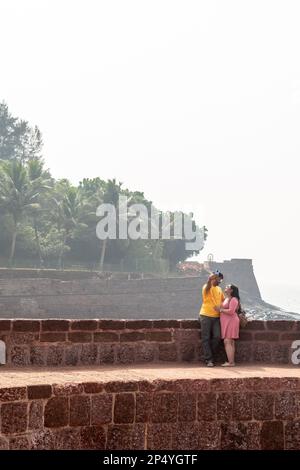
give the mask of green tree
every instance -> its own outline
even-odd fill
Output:
[[[22,221],[26,215],[29,215],[39,208],[38,197],[39,199],[39,190],[32,185],[29,179],[26,166],[20,161],[14,160],[11,161],[1,162],[0,169],[0,205],[2,210],[10,216],[12,223],[12,233],[11,246],[9,258],[9,264],[11,265],[14,258],[16,242],[18,230]]]
[[[6,103],[2,102],[0,105],[0,160],[7,160],[18,159],[25,162],[32,158],[40,158],[43,144],[41,133],[37,126],[33,127],[29,126],[28,122],[12,116]]]
[[[70,185],[70,183],[66,180],[62,180],[57,182],[54,189],[54,196],[52,197],[52,201],[54,212],[53,216],[58,228],[61,238],[61,248],[59,252],[58,265],[61,270],[63,267],[63,261],[64,255],[68,248],[67,242],[70,237],[74,236],[74,234],[82,229],[87,227],[86,223],[83,222],[84,216],[88,208],[88,202],[84,199],[82,191],[75,187]]]
[[[37,192],[39,195],[39,204],[32,213],[33,226],[34,230],[35,238],[39,260],[40,267],[44,264],[42,253],[40,241],[40,236],[38,228],[38,222],[43,212],[47,212],[47,208],[41,203],[41,199],[43,195],[47,195],[53,187],[53,179],[52,179],[49,171],[44,169],[42,160],[37,158],[33,158],[28,161],[27,168],[28,176],[31,186],[32,190]]]

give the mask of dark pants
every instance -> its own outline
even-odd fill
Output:
[[[206,362],[213,361],[213,357],[217,350],[220,343],[221,337],[220,320],[219,318],[209,317],[204,315],[200,315],[201,329],[201,335],[204,358]]]

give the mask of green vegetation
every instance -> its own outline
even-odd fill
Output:
[[[76,186],[66,179],[56,180],[52,177],[49,170],[45,168],[42,156],[42,135],[37,127],[31,128],[27,122],[14,117],[10,113],[5,102],[0,104],[0,266],[48,267],[62,269],[69,266],[79,266],[91,269],[112,270],[165,272],[174,270],[178,261],[183,261],[200,251],[186,251],[184,239],[156,240],[135,240],[107,239],[103,241],[96,237],[96,226],[99,219],[96,215],[96,208],[102,203],[110,203],[114,205],[118,217],[118,200],[120,195],[126,196],[130,204],[142,203],[150,210],[152,202],[147,200],[142,192],[127,190],[122,183],[112,180],[105,181],[98,177],[91,179],[85,178]],[[171,237],[174,214],[170,214]],[[159,232],[161,237],[161,226]]]

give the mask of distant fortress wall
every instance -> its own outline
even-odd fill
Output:
[[[232,260],[222,263],[210,262],[205,264],[206,269],[196,276],[181,276],[165,278],[143,278],[142,274],[136,273],[104,273],[72,271],[38,270],[10,270],[0,269],[0,318],[122,318],[126,319],[197,318],[201,304],[201,289],[207,278],[208,274],[207,270],[219,269],[225,274],[225,282],[232,282],[237,284],[241,290],[242,301],[250,299],[256,301],[261,299],[259,289],[254,274],[251,260]]]
[[[259,288],[254,274],[252,260],[250,259],[232,259],[230,260],[226,260],[222,262],[207,261],[204,265],[209,271],[220,270],[224,274],[224,278],[225,283],[232,283],[237,285],[240,289],[241,297],[243,297],[243,293],[245,293],[254,300],[262,300]]]

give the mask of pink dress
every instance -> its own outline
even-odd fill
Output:
[[[240,323],[239,318],[236,312],[239,303],[237,299],[234,297],[229,300],[228,298],[223,302],[222,307],[223,310],[220,315],[221,333],[222,339],[235,339],[239,338],[239,329]]]

